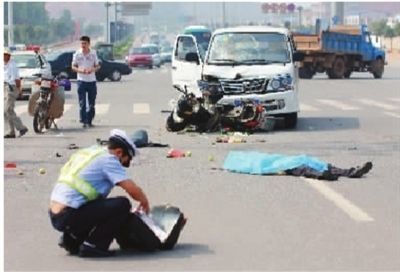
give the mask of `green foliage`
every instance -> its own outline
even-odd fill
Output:
[[[389,37],[391,38],[395,36],[395,34],[394,29],[388,26],[386,26],[384,30],[384,35],[385,37]]]
[[[394,27],[394,35],[396,36],[400,36],[400,23],[396,23],[396,25]]]
[[[385,32],[385,28],[387,27],[386,22],[387,24],[387,20],[383,19],[383,20],[372,22],[369,27],[371,31],[371,33],[379,36],[383,36]]]
[[[74,22],[72,19],[70,10],[64,10],[62,16],[57,19],[50,19],[46,10],[44,2],[13,2],[14,28],[14,43],[35,44],[42,44],[53,43],[61,40],[65,40],[66,38],[74,33]],[[7,10],[7,3],[5,6],[5,17],[8,17]]]
[[[89,24],[84,27],[84,31],[85,35],[91,36],[95,36],[100,35],[103,33],[103,27],[101,25]]]
[[[114,57],[117,58],[124,58],[128,53],[129,49],[132,45],[133,41],[133,37],[132,37],[130,38],[129,38],[114,44]]]

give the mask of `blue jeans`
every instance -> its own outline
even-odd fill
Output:
[[[80,122],[86,124],[91,124],[93,119],[95,115],[95,102],[97,94],[97,89],[96,82],[89,82],[79,81],[77,82],[78,88],[78,92],[80,111]],[[87,94],[88,104],[88,108],[87,110],[86,103],[86,95]]]

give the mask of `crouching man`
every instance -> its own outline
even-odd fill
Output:
[[[139,202],[139,208],[145,213],[149,213],[149,202],[144,192],[127,175],[125,168],[129,167],[132,159],[138,151],[132,141],[123,130],[113,129],[108,144],[108,150],[96,145],[79,151],[72,155],[68,162],[61,169],[59,178],[52,192],[49,213],[52,225],[57,230],[63,232],[59,245],[65,249],[71,254],[83,257],[105,257],[110,256],[114,253],[108,249],[110,245],[130,216],[131,205],[129,200],[124,197],[106,198],[115,185],[122,187],[130,196],[134,200]]]

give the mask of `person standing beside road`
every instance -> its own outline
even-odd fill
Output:
[[[19,135],[20,137],[27,133],[28,129],[22,122],[20,118],[16,115],[15,110],[15,102],[17,98],[20,94],[20,85],[19,72],[18,68],[16,64],[11,58],[11,54],[6,48],[4,51],[4,118],[5,124],[8,124],[9,128],[9,132],[4,135],[4,138],[16,138],[15,129],[19,130]]]
[[[92,122],[94,118],[95,114],[95,102],[97,94],[96,77],[95,73],[100,69],[100,64],[96,52],[90,48],[90,38],[87,36],[82,36],[80,39],[81,48],[75,52],[73,56],[72,65],[72,70],[77,73],[78,95],[79,99],[80,115],[80,121],[83,125],[83,128],[91,127],[93,126]],[[87,99],[88,103],[89,109],[87,109],[86,104]]]
[[[137,154],[136,147],[123,130],[113,129],[108,142],[108,152],[100,146],[93,146],[76,152],[62,168],[57,182],[52,192],[49,213],[52,225],[57,230],[63,232],[59,245],[74,255],[78,254],[82,257],[104,257],[111,256],[113,252],[108,250],[111,243],[127,220],[130,213],[131,205],[129,199],[122,197],[106,198],[115,185],[120,186],[129,194],[131,198],[139,202],[139,206],[145,213],[149,213],[149,202],[144,192],[127,176],[125,168],[129,168],[132,158]]]

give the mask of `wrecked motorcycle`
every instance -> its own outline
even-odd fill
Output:
[[[222,88],[219,83],[206,83],[199,81],[199,86],[202,93],[202,97],[197,97],[192,93],[187,90],[187,86],[182,87],[178,86],[174,86],[181,94],[177,102],[173,105],[173,109],[169,117],[167,118],[166,127],[168,131],[179,131],[184,129],[189,125],[194,126],[196,131],[203,132],[208,132],[217,131],[223,129],[227,129],[237,131],[251,131],[260,130],[269,131],[273,129],[275,122],[275,118],[267,116],[266,110],[259,101],[252,99],[245,99],[243,98],[235,100],[232,104],[220,102],[223,95]]]

